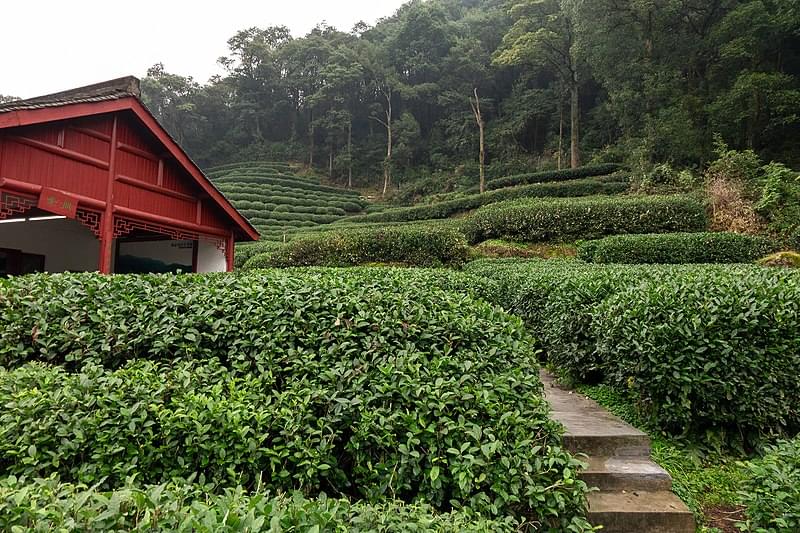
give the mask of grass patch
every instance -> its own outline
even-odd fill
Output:
[[[746,472],[736,463],[743,458],[705,448],[699,442],[672,439],[663,435],[656,429],[648,425],[638,414],[633,401],[608,385],[601,384],[593,386],[578,386],[577,391],[591,398],[620,418],[649,434],[652,441],[652,459],[664,468],[673,477],[673,491],[683,500],[696,516],[701,531],[715,531],[710,527],[711,517],[709,511],[721,508],[740,508],[738,493],[747,477]]]

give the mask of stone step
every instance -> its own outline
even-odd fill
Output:
[[[594,401],[582,395],[559,387],[549,373],[542,373],[546,396],[552,410],[552,417],[561,423],[565,428],[564,445],[570,452],[602,457],[619,456],[649,458],[651,450],[649,435],[631,426],[602,408]]]
[[[584,460],[588,463],[588,468],[582,472],[581,477],[589,487],[598,488],[602,491],[671,491],[672,487],[671,476],[662,468],[647,458],[613,456],[615,457],[590,457]]]
[[[588,497],[589,510],[588,519],[594,526],[603,525],[602,533],[694,533],[696,529],[693,515],[678,497],[668,491],[658,491],[654,492],[640,491],[612,492],[603,491],[591,493]]]

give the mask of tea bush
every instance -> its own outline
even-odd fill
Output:
[[[471,195],[452,200],[419,206],[392,209],[376,213],[358,216],[350,218],[347,222],[394,222],[445,218],[489,204],[510,199],[533,197],[576,197],[603,194],[619,194],[627,190],[629,184],[620,182],[611,182],[605,183],[594,180],[581,180],[572,182],[540,184],[517,187],[487,192],[483,194]]]
[[[211,533],[234,531],[339,531],[371,533],[409,533],[423,531],[446,533],[461,531],[480,533],[490,531],[513,533],[520,526],[511,518],[491,520],[465,511],[439,513],[426,504],[409,505],[396,501],[374,504],[322,497],[307,500],[301,494],[274,496],[262,491],[250,493],[239,487],[227,489],[216,495],[203,485],[176,483],[153,486],[126,485],[110,492],[104,492],[82,485],[62,483],[55,479],[38,479],[31,481],[11,477],[0,480],[0,530],[15,533],[19,531],[65,531],[76,530],[92,533],[112,531]]]
[[[578,257],[588,262],[601,263],[627,263],[631,264],[650,263],[670,263],[674,264],[691,263],[741,263],[754,261],[778,249],[769,238],[731,233],[675,233],[671,234],[623,235],[608,237],[600,240],[583,242],[578,244]]]
[[[518,185],[536,183],[542,183],[573,180],[592,177],[609,175],[619,170],[621,165],[613,164],[602,164],[604,165],[589,166],[573,169],[547,171],[541,172],[520,174],[489,180],[486,185],[489,190],[499,189]]]
[[[800,276],[792,271],[774,270],[748,265],[591,265],[576,261],[541,261],[509,260],[475,262],[466,266],[467,273],[495,281],[498,288],[487,297],[524,319],[548,359],[560,372],[579,382],[606,381],[637,396],[642,415],[670,433],[713,434],[731,446],[754,444],[770,436],[791,434],[800,429],[800,408],[791,399],[800,385],[800,379],[793,370],[800,362]]]
[[[765,533],[780,533],[800,530],[800,437],[793,440],[781,442],[774,446],[768,447],[763,457],[746,464],[747,475],[740,493],[743,503],[746,507],[747,520],[739,526],[744,530]]]
[[[658,233],[705,230],[707,223],[705,208],[702,201],[692,196],[644,196],[623,198],[595,197],[568,199],[530,199],[509,201],[490,205],[477,210],[464,224],[464,229],[470,242],[475,243],[488,239],[497,238],[528,242],[572,241],[582,239],[594,239],[610,235],[630,233]]]
[[[796,370],[800,364],[800,277],[788,271],[754,268],[750,269],[707,269],[675,271],[671,275],[647,281],[611,296],[598,307],[593,318],[593,327],[597,340],[597,356],[607,368],[608,379],[614,384],[636,390],[646,414],[672,433],[702,433],[708,430],[725,435],[727,440],[742,440],[746,443],[758,442],[761,438],[800,431],[800,407],[794,399],[800,384]]]
[[[584,485],[573,478],[579,464],[560,448],[559,426],[549,419],[532,344],[519,321],[468,294],[484,285],[465,275],[449,272],[384,269],[268,271],[238,276],[32,276],[0,281],[0,304],[7,324],[0,334],[0,425],[0,473],[36,477],[58,473],[64,481],[94,483],[111,488],[133,475],[143,483],[161,483],[193,473],[215,483],[317,494],[322,491],[375,502],[388,498],[431,502],[436,508],[469,507],[478,512],[534,517],[559,530],[582,515]],[[467,294],[445,289],[467,286]]]
[[[407,265],[425,266],[460,265],[467,260],[468,247],[462,233],[452,229],[421,226],[405,227],[384,227],[373,229],[358,229],[324,233],[296,238],[278,250],[253,256],[244,265],[243,269],[298,266],[345,266],[375,263],[401,263]]]

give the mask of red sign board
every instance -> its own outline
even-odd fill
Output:
[[[65,216],[69,218],[75,219],[78,205],[78,200],[71,195],[54,189],[44,188],[41,193],[38,204],[38,208],[53,214]]]

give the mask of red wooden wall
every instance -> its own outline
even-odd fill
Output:
[[[61,190],[102,202],[106,201],[112,157],[111,147],[114,118],[117,118],[117,140],[114,157],[113,205],[170,219],[197,226],[198,230],[212,228],[224,233],[229,231],[231,222],[214,201],[210,199],[187,171],[172,158],[148,130],[128,110],[116,113],[30,126],[11,128],[0,131],[0,179],[5,178]]]

